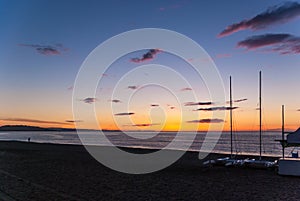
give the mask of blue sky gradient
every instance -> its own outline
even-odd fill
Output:
[[[295,10],[296,16],[281,23],[274,24],[257,30],[241,30],[223,37],[217,37],[227,26],[252,18],[272,8],[287,5],[287,1],[270,0],[266,1],[240,1],[236,0],[226,1],[198,1],[194,0],[164,1],[60,1],[32,0],[26,1],[0,0],[0,24],[1,28],[0,43],[0,80],[1,104],[0,124],[21,124],[22,122],[10,121],[6,119],[23,118],[63,122],[72,118],[72,87],[79,69],[84,60],[93,49],[103,42],[111,37],[126,31],[143,28],[160,28],[173,30],[189,37],[201,45],[213,59],[222,77],[228,95],[228,89],[229,75],[233,77],[234,96],[236,99],[245,98],[249,100],[239,104],[239,108],[235,115],[239,117],[240,129],[257,129],[257,113],[256,109],[258,101],[258,71],[263,70],[263,95],[264,117],[267,128],[271,129],[280,127],[280,109],[282,104],[286,104],[287,112],[287,127],[293,129],[299,126],[300,108],[300,97],[299,92],[300,78],[300,53],[281,54],[275,51],[271,51],[272,46],[250,49],[236,46],[239,42],[255,35],[272,34],[291,34],[295,40],[294,44],[300,44],[300,10]],[[147,53],[142,50],[125,56],[113,66],[105,79],[104,84],[108,95],[116,82],[113,78],[124,73],[127,69],[140,65],[130,62],[130,59]],[[146,64],[155,63],[168,65],[178,70],[186,68],[170,54],[162,52],[157,54],[152,61],[147,61]],[[99,110],[105,110],[102,105],[112,98],[99,93]],[[210,101],[205,92],[201,95],[202,84],[195,91],[201,101]],[[199,82],[191,74],[186,77],[193,83]],[[296,5],[300,5],[300,1],[292,1]],[[38,124],[48,126],[58,126],[51,124]],[[178,87],[178,91],[186,86]],[[84,127],[90,127],[83,122]]]

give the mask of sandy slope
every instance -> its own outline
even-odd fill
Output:
[[[8,195],[15,200],[95,200],[216,200],[300,200],[300,178],[278,176],[275,170],[261,170],[242,168],[229,168],[219,167],[209,168],[201,166],[201,162],[197,157],[197,153],[186,153],[183,158],[171,166],[161,171],[145,175],[130,175],[113,171],[100,164],[89,155],[82,146],[70,145],[59,145],[11,142],[0,142],[0,191]],[[129,150],[132,152],[146,152],[146,150]],[[216,157],[218,155],[212,154],[210,158]]]

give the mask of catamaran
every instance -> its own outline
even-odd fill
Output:
[[[237,159],[233,158],[233,154],[232,137],[233,133],[232,128],[232,107],[233,109],[232,100],[232,99],[231,76],[230,79],[230,113],[231,143],[231,153],[230,157],[222,158],[221,158],[214,160],[205,161],[203,164],[205,165],[212,164],[230,166],[245,166],[255,168],[268,168],[276,166],[277,162],[278,161],[274,161],[262,160],[262,99],[261,94],[262,84],[261,79],[262,75],[260,70],[259,72],[259,158],[258,160],[254,159],[248,159],[250,158],[244,159]],[[299,147],[300,145],[300,140],[299,142]]]
[[[298,151],[293,153],[292,152],[292,157],[285,157],[285,148],[288,147],[299,147],[300,145],[300,128],[299,128],[295,131],[287,135],[286,139],[285,140],[284,121],[284,105],[282,105],[282,139],[280,140],[275,140],[280,142],[282,146],[282,158],[279,159],[278,166],[278,174],[280,175],[299,176],[300,176],[300,159],[298,155]]]
[[[233,108],[232,91],[232,82],[231,75],[229,80],[230,98],[230,102],[229,100],[230,106],[229,108],[230,112],[230,157],[227,157],[219,158],[215,160],[209,160],[204,162],[203,165],[215,165],[228,166],[237,165],[241,165],[243,164],[243,160],[239,160],[234,158],[235,157],[233,153],[233,123],[232,112]]]
[[[262,98],[261,94],[262,90],[262,74],[260,70],[259,72],[259,158],[258,160],[254,159],[248,159],[244,160],[244,165],[248,167],[257,168],[268,168],[276,166],[277,162],[276,160],[274,161],[262,160]]]

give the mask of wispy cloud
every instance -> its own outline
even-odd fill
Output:
[[[238,99],[233,101],[237,103],[240,102],[247,101],[249,99],[245,98],[242,98],[244,99]]]
[[[216,57],[217,59],[226,58],[232,57],[232,55],[230,54],[223,53],[225,54],[217,54]]]
[[[187,121],[187,123],[221,123],[225,121],[222,119],[214,118],[216,119],[205,119],[195,120]]]
[[[46,124],[51,124],[64,125],[68,125],[71,123],[67,122],[62,122],[52,121],[38,120],[34,119],[18,118],[1,118],[0,120],[5,121],[21,122],[33,123]]]
[[[178,4],[174,4],[166,7],[159,7],[158,10],[160,11],[164,11],[172,9],[177,9],[182,7],[182,5]]]
[[[253,30],[265,29],[266,28],[272,25],[285,23],[299,16],[300,14],[300,4],[297,2],[285,2],[285,3],[275,6],[271,7],[264,12],[259,14],[254,17],[250,19],[246,19],[238,23],[232,24],[226,27],[218,36],[219,37],[223,37],[234,33],[239,31],[248,29]]]
[[[247,101],[249,99],[245,98],[241,98],[243,99],[238,99],[231,101],[237,103]],[[230,101],[225,102],[228,103],[230,103]]]
[[[272,52],[276,52],[280,54],[299,54],[300,52],[300,37],[297,37],[290,34],[266,34],[262,35],[258,35],[249,37],[242,41],[238,42],[237,46],[239,47],[243,47],[249,50],[254,50],[260,48],[267,47],[268,49],[267,50]]]
[[[298,111],[300,112],[300,109],[295,110]]]
[[[184,87],[186,88],[183,88],[179,91],[191,91],[193,89],[189,87]]]
[[[159,7],[158,10],[162,12],[163,11],[171,10],[176,9],[178,9],[184,7],[188,2],[189,4],[189,1],[181,0],[183,1],[179,1],[175,3],[175,2],[172,4],[164,6]]]
[[[79,123],[84,121],[81,120],[65,120],[65,122],[70,123]]]
[[[31,44],[19,44],[19,46],[28,47],[35,49],[39,54],[46,55],[59,55],[68,50],[68,49],[63,47],[61,44],[51,45],[47,45]]]
[[[213,102],[187,102],[183,104],[185,105],[183,106],[190,106],[205,105],[213,105]]]
[[[152,60],[157,53],[161,52],[161,50],[157,49],[150,49],[147,53],[143,54],[144,55],[140,58],[133,58],[129,61],[137,63],[143,62],[148,60]]]
[[[168,104],[167,103],[167,107],[172,110],[176,109],[176,107],[172,105]]]
[[[156,125],[161,125],[156,123],[150,124],[152,123],[143,123],[139,124],[134,124],[129,126],[142,127],[148,127]]]
[[[117,99],[113,99],[108,101],[111,101],[109,102],[117,103],[121,103],[122,101]]]
[[[72,91],[74,87],[75,86],[71,86],[67,88],[67,90]]]
[[[126,116],[133,115],[136,113],[132,112],[126,112],[122,113],[118,113],[114,115],[116,116]]]
[[[89,104],[93,103],[97,101],[97,100],[98,99],[89,97],[87,98],[86,98],[80,101],[84,101],[82,102],[87,103]]]
[[[237,107],[227,107],[221,106],[223,107],[217,107],[203,108],[196,109],[195,111],[216,111],[221,110],[219,111],[224,110],[233,110],[239,108]]]
[[[129,89],[130,89],[134,90],[138,88],[138,86],[132,85],[127,87]]]

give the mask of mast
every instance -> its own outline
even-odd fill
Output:
[[[282,156],[284,160],[285,154],[284,152],[285,152],[284,137],[284,105],[282,105]]]
[[[233,128],[232,115],[232,107],[233,109],[232,104],[232,90],[231,79],[231,75],[230,78],[230,136],[231,142],[230,140],[231,144],[231,159],[233,156],[233,131],[232,126]]]
[[[261,160],[262,152],[262,105],[261,101],[262,103],[261,92],[262,85],[261,80],[261,71],[259,71],[259,137],[260,147],[260,151],[259,160]]]

